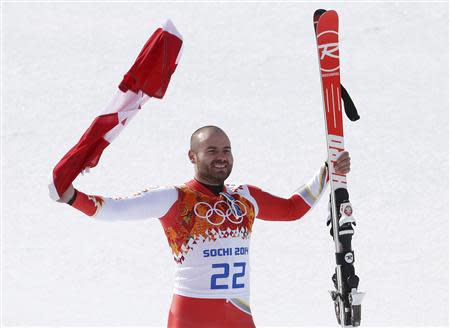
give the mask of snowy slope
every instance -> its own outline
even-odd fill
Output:
[[[193,170],[187,159],[188,139],[193,130],[205,124],[216,124],[224,128],[231,138],[236,165],[229,181],[251,183],[280,196],[287,196],[316,171],[326,157],[322,108],[312,18],[315,8],[337,9],[341,20],[341,55],[342,81],[356,102],[362,119],[356,123],[346,122],[346,144],[352,158],[352,171],[348,177],[350,194],[358,224],[354,240],[357,273],[361,279],[360,290],[368,292],[363,304],[363,325],[379,326],[448,325],[448,216],[449,212],[448,171],[448,96],[448,3],[369,3],[105,3],[5,3],[3,9],[2,190],[2,308],[4,325],[70,325],[165,326],[171,297],[173,262],[161,227],[158,221],[99,223],[48,199],[47,184],[51,169],[106,105],[146,39],[167,18],[171,18],[185,39],[183,56],[163,102],[153,99],[104,154],[97,168],[74,183],[83,191],[109,196],[127,195],[150,185],[178,184],[191,179]],[[328,291],[334,266],[332,241],[325,226],[328,203],[324,200],[303,220],[290,223],[256,222],[252,240],[252,309],[257,326],[335,326],[335,319]]]

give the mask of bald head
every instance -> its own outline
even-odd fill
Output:
[[[232,156],[230,140],[224,131],[220,128],[216,126],[205,126],[198,129],[192,134],[190,142],[190,149],[188,153],[189,158],[195,169],[195,178],[202,183],[213,185],[222,185],[231,172],[233,164],[233,156]]]
[[[190,150],[194,152],[196,152],[199,150],[199,146],[207,140],[212,136],[217,136],[226,137],[224,138],[228,140],[229,143],[229,139],[225,132],[220,128],[216,126],[210,125],[206,126],[204,126],[200,128],[193,132],[190,139]]]

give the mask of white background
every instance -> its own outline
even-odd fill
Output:
[[[108,196],[127,195],[151,185],[179,184],[191,179],[193,170],[186,156],[191,131],[205,124],[219,124],[230,136],[236,163],[229,181],[251,183],[280,196],[288,196],[314,174],[326,157],[324,126],[312,17],[316,8],[336,9],[341,17],[341,77],[359,109],[361,120],[355,123],[345,121],[346,143],[352,159],[352,171],[348,176],[350,196],[357,221],[354,243],[357,274],[361,277],[360,290],[368,292],[363,304],[363,325],[374,326],[448,325],[448,32],[448,3],[318,3],[7,3],[3,4],[2,129],[2,305],[4,325],[70,325],[165,326],[171,297],[174,263],[159,221],[104,223],[90,219],[66,205],[52,202],[48,197],[47,184],[50,171],[104,107],[150,34],[167,18],[171,18],[185,39],[183,56],[163,101],[151,100],[115,142],[105,152],[97,168],[88,175],[77,179],[75,185],[83,191]],[[255,222],[252,243],[252,309],[257,326],[336,326],[329,292],[334,264],[334,246],[325,223],[327,204],[325,197],[306,217],[293,223]]]

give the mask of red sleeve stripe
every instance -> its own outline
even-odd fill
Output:
[[[298,219],[308,212],[310,207],[297,193],[288,199],[279,197],[266,192],[254,186],[248,186],[251,193],[258,205],[259,209],[257,217],[260,219],[274,221],[290,221]]]
[[[99,196],[93,196],[87,195],[77,190],[77,194],[75,199],[71,206],[79,210],[89,216],[94,216],[102,206],[104,202],[103,198]]]

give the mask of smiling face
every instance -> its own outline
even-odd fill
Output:
[[[188,154],[190,161],[194,164],[195,174],[195,178],[200,182],[211,185],[222,185],[231,173],[233,164],[233,159],[230,141],[224,131],[217,127],[212,126],[209,126],[198,129],[191,137],[191,146]]]

